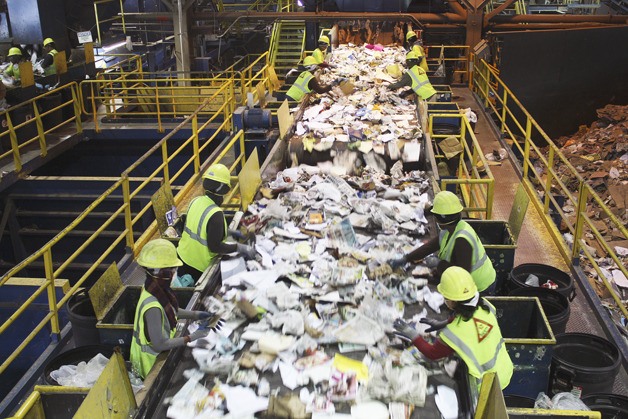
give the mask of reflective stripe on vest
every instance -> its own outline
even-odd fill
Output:
[[[428,71],[428,67],[426,59],[425,54],[422,47],[419,45],[413,45],[411,50],[415,52],[420,58],[420,62],[419,67],[423,69],[423,70],[427,72]]]
[[[44,75],[46,76],[54,74],[56,74],[56,66],[54,62],[54,59],[56,55],[58,52],[57,51],[53,49],[48,53],[52,56],[53,60],[52,64],[44,69]]]
[[[133,337],[131,343],[131,362],[135,371],[144,379],[154,364],[159,352],[155,351],[149,341],[145,333],[144,315],[148,309],[156,308],[160,310],[162,318],[162,334],[171,338],[175,336],[176,328],[170,329],[170,325],[163,308],[155,297],[143,288],[142,290],[135,314]]]
[[[305,95],[310,94],[311,90],[308,85],[310,81],[314,76],[308,71],[302,72],[294,83],[287,92],[286,94],[294,100],[298,102],[302,100]]]
[[[177,249],[178,254],[183,262],[201,272],[205,271],[217,254],[210,251],[208,247],[207,234],[207,225],[212,216],[216,213],[223,211],[208,196],[202,196],[194,199],[190,204],[183,233]],[[226,221],[224,219],[224,236],[222,240],[226,239],[228,233]]]
[[[449,262],[451,261],[453,250],[455,246],[455,241],[459,238],[463,238],[467,240],[473,249],[470,272],[477,286],[479,291],[483,291],[491,285],[495,280],[495,271],[491,261],[486,253],[485,249],[477,235],[470,225],[461,219],[458,223],[450,239],[448,230],[442,230],[439,235],[439,245],[440,249],[438,255],[440,259]]]
[[[450,346],[467,365],[470,375],[480,379],[487,372],[494,371],[498,374],[502,388],[508,386],[513,370],[513,365],[505,347],[505,344],[494,313],[494,307],[484,300],[490,309],[489,313],[480,307],[475,312],[472,319],[465,322],[460,316],[440,332],[439,336],[446,344]],[[476,320],[492,326],[491,330],[480,340],[479,333],[476,329]],[[484,354],[489,354],[488,359]]]
[[[424,70],[423,70],[418,66],[414,65],[408,72],[408,74],[412,80],[412,89],[421,99],[426,100],[428,99],[436,93],[436,91],[432,86]]]

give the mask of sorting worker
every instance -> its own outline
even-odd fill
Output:
[[[428,72],[428,67],[426,59],[425,53],[422,46],[422,41],[418,39],[417,34],[411,30],[406,33],[406,40],[408,44],[408,50],[416,53],[419,58],[419,65],[424,71]]]
[[[16,81],[20,81],[20,76],[19,63],[23,61],[23,55],[21,49],[15,47],[10,48],[7,56],[9,60],[10,64],[4,71],[4,75],[14,78]]]
[[[442,280],[436,289],[444,296],[446,306],[454,312],[448,321],[444,322],[436,340],[431,344],[421,337],[417,331],[401,319],[395,320],[394,327],[398,336],[411,341],[423,355],[432,360],[442,359],[455,353],[466,363],[469,375],[477,379],[479,389],[483,375],[489,372],[496,372],[503,390],[510,382],[514,367],[505,346],[503,337],[495,315],[495,307],[489,302],[479,295],[473,279],[467,271],[459,267],[450,267],[443,273]],[[436,330],[440,327],[435,325],[426,330],[427,333]],[[432,324],[431,319],[421,319],[422,323]]]
[[[230,243],[226,242],[229,232],[224,214],[220,206],[223,202],[224,196],[231,190],[231,177],[229,169],[224,164],[212,164],[202,176],[203,182],[204,195],[197,197],[190,203],[187,214],[183,233],[177,248],[177,252],[184,265],[180,270],[181,275],[190,274],[195,281],[199,279],[202,274],[218,256],[235,252],[251,259],[255,258],[256,253],[253,247],[238,243]]]
[[[205,311],[191,311],[180,308],[176,297],[171,287],[171,282],[177,274],[177,268],[183,264],[178,258],[174,244],[164,239],[157,239],[149,242],[143,247],[137,260],[138,264],[143,267],[146,273],[146,277],[135,312],[133,337],[131,344],[130,359],[134,370],[143,380],[153,366],[159,353],[178,347],[183,346],[190,342],[206,336],[211,329],[200,329],[189,335],[182,337],[174,338],[178,319],[204,320],[213,318],[213,314]],[[223,324],[219,320],[213,328],[218,330]]]
[[[406,64],[407,70],[399,81],[388,85],[388,90],[396,90],[407,85],[412,88],[400,94],[400,97],[404,97],[414,92],[419,98],[430,102],[436,98],[436,91],[431,84],[426,73],[419,65],[419,57],[415,52],[411,51],[406,55]]]
[[[58,52],[55,48],[55,44],[52,38],[46,38],[43,42],[43,46],[45,55],[43,60],[41,64],[44,71],[44,76],[52,75],[57,73],[54,58]]]
[[[439,236],[434,238],[400,258],[389,261],[390,267],[397,268],[409,262],[418,261],[437,251],[440,260],[436,270],[437,276],[441,276],[445,270],[451,266],[457,266],[469,271],[481,295],[492,295],[495,290],[495,284],[496,272],[490,259],[487,255],[484,247],[476,233],[470,225],[462,219],[462,212],[463,208],[458,198],[454,193],[447,191],[441,191],[435,196],[431,213],[435,216],[440,232]]]
[[[321,35],[318,41],[318,47],[312,52],[312,56],[315,60],[317,64],[324,68],[329,65],[325,62],[326,52],[330,44],[329,36]]]
[[[297,79],[286,93],[289,98],[295,101],[300,102],[305,96],[313,91],[319,94],[329,93],[333,87],[339,83],[338,79],[333,82],[329,85],[321,85],[320,83],[314,74],[318,66],[316,61],[312,56],[308,56],[303,60],[303,64],[299,66],[301,70],[301,72]]]

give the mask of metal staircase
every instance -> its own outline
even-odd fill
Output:
[[[305,25],[304,21],[279,21],[274,25],[270,48],[270,62],[274,66],[279,79],[283,80],[286,73],[291,69],[297,66],[301,59],[305,40]]]
[[[513,15],[528,14],[528,8],[526,2],[523,0],[516,0],[499,14],[506,15]],[[506,1],[503,0],[490,0],[486,6],[486,12],[488,13],[496,9]]]

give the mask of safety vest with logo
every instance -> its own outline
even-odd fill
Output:
[[[20,80],[20,75],[19,64],[15,64],[11,63],[4,72],[7,76],[13,77],[17,80]]]
[[[318,48],[317,48],[313,51],[312,56],[316,61],[317,64],[322,64],[324,61],[326,56],[326,52],[323,51]]]
[[[204,195],[196,198],[190,204],[186,219],[184,230],[177,249],[179,257],[188,265],[202,272],[209,267],[211,263],[217,254],[209,250],[207,242],[207,226],[208,222],[213,215],[218,212],[222,212],[221,208],[215,204],[213,200]],[[226,239],[228,231],[225,219],[224,224],[224,235],[223,240]]]
[[[441,230],[439,237],[439,244],[440,248],[438,256],[442,260],[451,262],[452,254],[456,239],[462,238],[468,241],[472,248],[473,252],[472,257],[471,274],[477,287],[480,292],[485,290],[495,281],[496,273],[491,261],[487,255],[485,249],[476,233],[466,221],[460,220],[450,238],[448,230]]]
[[[56,68],[56,64],[55,66],[54,59],[55,57],[58,52],[54,49],[49,52],[53,59],[53,63],[49,66],[44,69],[44,75],[46,76],[50,75],[55,74],[57,73]]]
[[[483,299],[489,307],[489,312],[480,307],[475,312],[472,318],[466,321],[459,315],[449,325],[439,333],[439,338],[454,350],[459,357],[464,361],[468,368],[469,374],[477,379],[479,385],[484,374],[488,372],[495,372],[499,379],[502,390],[509,384],[513,373],[513,363],[507,351],[495,314],[495,307]]]
[[[167,336],[173,338],[176,331],[176,327],[171,329],[163,307],[154,296],[143,288],[138,303],[135,314],[134,327],[130,353],[130,359],[134,370],[144,379],[154,364],[159,353],[153,349],[146,334],[144,319],[144,315],[148,309],[157,308],[161,311],[162,317],[162,333]]]
[[[414,44],[416,45],[413,45],[411,51],[415,52],[420,58],[421,60],[419,64],[419,65],[423,70],[427,72],[428,71],[428,67],[425,55],[423,48],[419,45]]]
[[[302,100],[305,95],[309,94],[312,90],[308,87],[310,80],[314,77],[313,74],[308,71],[302,72],[294,83],[287,92],[286,95],[298,102]]]
[[[436,90],[432,86],[425,71],[421,68],[416,65],[410,69],[408,73],[412,80],[412,88],[415,93],[422,99],[427,100],[435,94],[436,94]]]

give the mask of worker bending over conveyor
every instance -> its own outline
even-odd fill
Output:
[[[407,70],[399,81],[388,85],[388,89],[395,90],[406,86],[412,88],[401,93],[399,97],[404,97],[413,93],[414,93],[420,98],[427,101],[433,101],[436,97],[436,91],[431,84],[426,73],[419,65],[419,57],[415,52],[411,51],[406,55],[406,64]]]
[[[23,55],[21,50],[17,47],[13,47],[9,49],[8,55],[7,55],[10,63],[8,67],[4,71],[4,75],[11,77],[16,81],[20,82],[20,75],[19,64],[23,59]]]
[[[416,33],[411,30],[406,33],[406,40],[408,44],[408,52],[412,51],[418,56],[419,62],[419,67],[423,69],[424,71],[428,72],[428,67],[424,51],[422,47],[422,41],[418,39]]]
[[[435,216],[440,232],[439,236],[434,238],[400,258],[389,261],[390,267],[397,268],[407,263],[421,260],[433,253],[438,251],[439,262],[436,271],[437,276],[441,276],[445,270],[451,266],[458,266],[470,272],[478,290],[483,295],[492,295],[495,290],[495,283],[496,273],[491,261],[487,255],[485,249],[476,233],[468,223],[461,219],[463,208],[458,198],[454,193],[447,191],[441,191],[435,196],[431,213]]]
[[[196,282],[203,273],[218,256],[235,252],[254,260],[256,253],[253,247],[243,244],[226,242],[229,232],[224,214],[221,207],[224,197],[231,189],[231,177],[229,169],[224,164],[213,164],[202,176],[203,181],[204,195],[197,197],[190,203],[186,217],[184,230],[178,245],[177,252],[183,263],[180,275],[190,274]]]
[[[177,299],[171,287],[171,283],[182,263],[178,258],[175,246],[166,239],[156,239],[146,244],[142,249],[136,262],[145,269],[146,277],[135,312],[134,327],[130,358],[134,370],[143,380],[153,366],[160,352],[183,346],[190,342],[206,336],[213,329],[220,329],[223,322],[219,320],[211,313],[203,311],[192,311],[179,308]],[[213,320],[214,326],[210,328],[202,328],[187,336],[174,338],[178,319]]]
[[[436,287],[445,299],[445,304],[454,314],[440,326],[431,319],[424,319],[420,321],[433,326],[425,331],[429,332],[442,328],[433,344],[428,343],[417,331],[401,319],[395,320],[394,327],[398,336],[411,341],[428,359],[435,360],[450,356],[455,352],[466,364],[470,376],[476,378],[479,389],[483,375],[489,372],[496,372],[503,390],[510,382],[514,367],[506,348],[495,314],[495,307],[482,297],[478,292],[473,279],[467,271],[459,267],[450,267],[443,273],[441,283]]]
[[[340,80],[338,79],[333,82],[329,85],[321,85],[314,73],[318,67],[316,60],[311,56],[307,56],[303,61],[303,65],[300,65],[301,74],[286,93],[289,98],[295,101],[300,102],[305,96],[313,91],[319,94],[329,93],[335,85],[339,84]]]
[[[46,38],[43,42],[43,46],[45,54],[41,65],[44,70],[44,76],[52,75],[57,73],[56,66],[54,60],[54,58],[58,52],[55,48],[55,44],[52,38]]]

